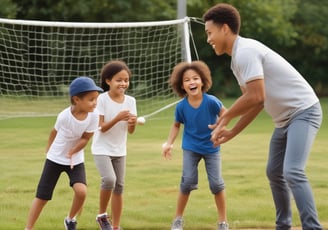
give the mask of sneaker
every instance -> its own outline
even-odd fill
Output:
[[[97,223],[98,223],[101,230],[113,230],[111,223],[110,224],[108,215],[105,214],[101,216],[97,216],[96,219]]]
[[[228,223],[224,222],[222,222],[218,224],[218,230],[229,230],[229,226]]]
[[[76,228],[77,222],[73,220],[68,221],[66,217],[64,220],[64,225],[66,230],[76,230]]]
[[[183,218],[181,217],[176,217],[173,222],[171,228],[171,230],[183,230]]]

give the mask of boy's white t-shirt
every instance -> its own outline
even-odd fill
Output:
[[[233,46],[231,64],[231,68],[240,86],[246,86],[246,83],[256,79],[264,79],[266,98],[265,97],[264,107],[275,123],[276,128],[285,126],[292,116],[296,113],[310,107],[319,101],[312,88],[296,69],[291,65],[281,56],[263,44],[255,40],[238,36],[235,41]]]
[[[99,121],[99,115],[97,111],[89,112],[87,117],[83,120],[78,120],[72,115],[70,106],[61,112],[58,116],[54,128],[57,130],[57,134],[47,153],[47,159],[59,164],[64,165],[70,165],[70,159],[65,156],[69,151],[78,141],[81,137],[84,132],[91,133],[96,131],[98,127]],[[78,152],[74,154],[72,158],[73,162],[73,166],[84,162],[84,148]]]
[[[95,132],[91,146],[92,154],[96,155],[119,156],[125,156],[127,152],[126,149],[128,126],[127,121],[119,121],[110,129],[105,132],[97,131]],[[100,115],[104,115],[104,122],[107,122],[113,119],[117,114],[123,110],[129,110],[131,114],[137,115],[136,102],[135,98],[125,94],[123,103],[118,103],[112,100],[107,92],[98,95],[97,105],[97,109]]]

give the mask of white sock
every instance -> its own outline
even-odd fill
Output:
[[[76,222],[76,218],[74,217],[75,218],[71,218],[67,216],[66,219],[68,221]]]
[[[107,212],[104,213],[96,215],[98,216],[96,217],[99,217],[105,215],[107,216]]]

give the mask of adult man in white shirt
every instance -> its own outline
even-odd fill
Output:
[[[275,129],[271,138],[267,168],[267,176],[269,180],[276,209],[276,230],[282,230],[291,229],[292,224],[290,200],[290,190],[292,191],[300,216],[303,230],[323,230],[319,222],[316,208],[310,185],[305,174],[305,166],[314,140],[322,121],[322,112],[319,100],[311,87],[301,75],[283,58],[278,54],[258,41],[239,36],[240,24],[240,16],[238,10],[228,4],[217,4],[211,8],[204,14],[205,28],[208,43],[212,46],[217,55],[227,54],[232,57],[231,68],[240,86],[242,94],[224,114],[218,121],[212,133],[212,140],[215,145],[219,145],[228,141],[241,132],[260,112],[264,108],[274,121]],[[235,116],[240,118],[230,130],[226,127]]]

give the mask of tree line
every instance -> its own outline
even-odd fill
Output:
[[[230,56],[216,56],[211,48],[206,42],[206,37],[201,19],[204,12],[210,7],[219,2],[225,2],[234,5],[240,12],[242,21],[240,35],[257,39],[272,48],[288,60],[311,84],[319,96],[328,96],[328,79],[325,75],[328,71],[328,28],[325,21],[328,16],[328,1],[324,0],[230,0],[224,1],[204,0],[186,0],[187,16],[197,18],[199,22],[191,22],[192,37],[191,46],[195,48],[192,52],[193,59],[199,59],[205,61],[211,69],[213,78],[213,85],[211,92],[221,97],[236,96],[240,91],[230,69]],[[126,22],[171,20],[177,17],[177,0],[129,0],[125,1],[117,0],[110,1],[106,0],[60,0],[56,1],[48,0],[0,0],[0,17],[18,19],[50,21],[93,22]]]

